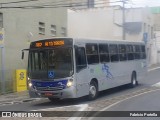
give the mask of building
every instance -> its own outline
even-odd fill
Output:
[[[0,5],[1,3],[0,16],[0,88],[1,86],[0,92],[12,91],[13,89],[13,85],[12,85],[15,78],[15,70],[17,69],[26,68],[27,58],[23,62],[21,59],[21,50],[25,48],[28,48],[31,41],[45,38],[56,37],[65,37],[67,36],[67,32],[68,22],[67,24],[68,13],[67,8],[77,9],[97,7],[99,7],[108,4],[104,2],[108,1],[106,0],[69,0],[65,1],[59,0],[45,0],[31,1],[11,0],[1,0]]]
[[[160,21],[159,23],[160,19],[160,7],[153,7],[152,6],[151,11],[154,17],[154,39],[151,43],[150,41],[150,45],[154,46],[153,47],[152,50],[154,54],[150,57],[154,58],[153,63],[152,61],[153,64],[160,63]]]
[[[124,24],[125,39],[137,41],[141,41],[143,40],[148,41],[152,39],[153,37],[153,31],[154,25],[153,20],[153,16],[148,8],[138,8],[126,9],[125,12],[125,22],[123,25],[123,12],[121,7],[119,6],[113,6],[111,7],[97,8],[78,10],[70,11],[68,14],[68,36],[72,36],[74,37],[78,36],[90,38],[92,37],[96,38],[111,39],[123,39],[123,26]],[[78,25],[77,26],[77,21],[80,21]]]
[[[3,42],[0,43],[0,76],[1,86],[5,78],[5,83],[7,87],[7,91],[13,90],[12,89],[13,80],[15,79],[15,70],[18,69],[26,68],[27,59],[25,59],[26,61],[21,60],[21,50],[29,47],[29,43],[34,40],[59,36],[66,36],[66,32],[67,22],[66,23],[67,17],[67,12],[66,8],[58,8],[54,9],[30,9],[26,10],[18,9],[6,9],[8,10],[2,9],[0,11],[0,15],[2,19],[1,20],[1,27],[3,23],[3,27],[2,29],[4,33],[4,37]]]
[[[108,5],[108,0],[86,0],[78,2],[75,0],[71,0],[64,3],[58,0],[52,1],[54,0],[42,0],[26,2],[19,2],[15,0],[1,0],[0,19],[0,57],[0,84],[2,91],[13,91],[13,84],[15,77],[15,69],[27,68],[27,56],[25,56],[25,60],[21,60],[21,50],[29,47],[29,43],[32,41],[41,39],[45,38],[58,37],[67,37],[65,36],[74,37],[82,37],[112,39],[122,39],[123,29],[123,19],[122,9],[120,6],[110,7],[104,7]],[[126,39],[131,40],[135,40],[139,41],[146,40],[151,40],[153,31],[153,26],[152,15],[147,11],[149,10],[138,8],[140,9],[131,9],[125,10],[125,33]],[[97,4],[101,2],[103,4]],[[73,9],[67,9],[71,7]]]

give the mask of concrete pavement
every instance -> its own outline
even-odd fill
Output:
[[[20,92],[10,93],[8,94],[0,95],[0,105],[9,104],[13,104],[17,103],[18,105],[18,103],[27,102],[35,100],[35,98],[30,98],[28,92],[29,91],[24,91]]]

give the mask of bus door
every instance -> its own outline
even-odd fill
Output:
[[[76,67],[76,77],[77,93],[77,97],[82,97],[80,96],[88,95],[89,93],[89,86],[88,81],[89,77],[88,79],[89,75],[88,72],[89,71],[87,67],[86,56],[85,52],[85,48],[83,47],[75,46],[75,51]]]

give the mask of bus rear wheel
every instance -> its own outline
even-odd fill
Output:
[[[137,74],[133,73],[131,79],[130,87],[133,88],[137,86],[138,84],[137,77],[136,79],[136,75]]]
[[[89,94],[88,98],[89,100],[93,100],[96,99],[96,98],[98,94],[98,86],[96,82],[95,81],[91,81],[89,89]]]

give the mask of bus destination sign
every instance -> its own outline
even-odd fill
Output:
[[[35,43],[35,47],[39,47],[37,48],[42,47],[47,47],[60,46],[64,45],[64,40],[57,40],[55,41],[40,41]]]

